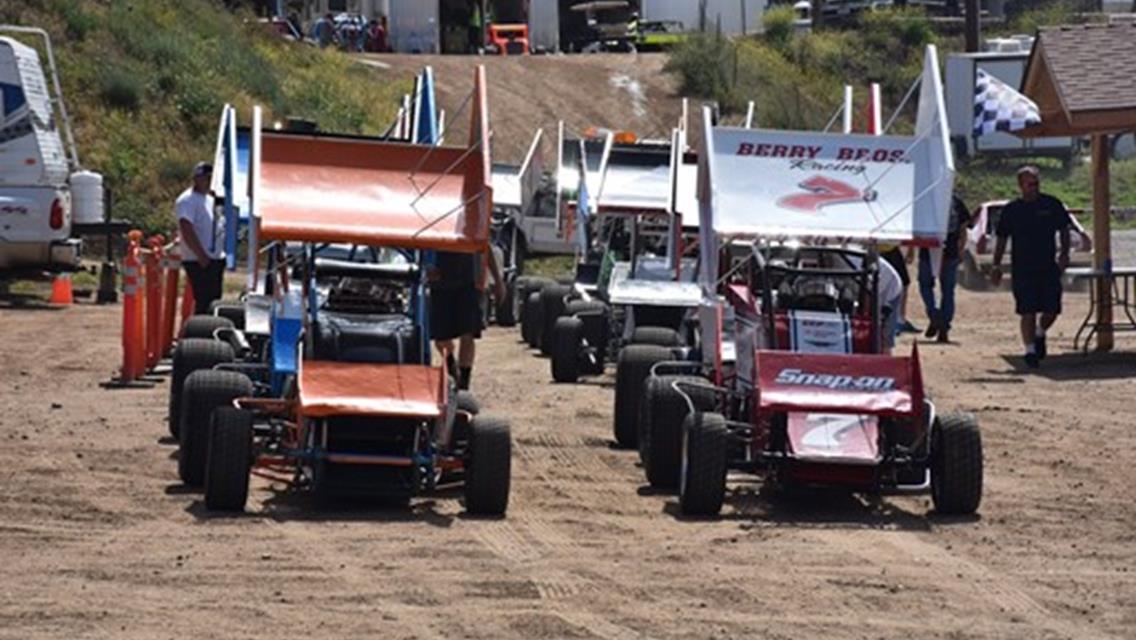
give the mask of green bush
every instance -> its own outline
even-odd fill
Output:
[[[782,52],[787,51],[794,35],[794,24],[796,17],[795,10],[790,6],[784,5],[769,9],[762,16],[765,40]]]
[[[68,38],[74,40],[83,40],[93,30],[98,26],[98,20],[93,14],[89,13],[80,5],[70,0],[52,0],[52,8],[59,12],[65,24],[65,31]]]
[[[133,111],[140,106],[144,89],[138,75],[130,70],[119,66],[105,66],[100,77],[100,95],[104,104],[111,107]]]

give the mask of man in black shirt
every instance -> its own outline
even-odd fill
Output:
[[[996,231],[997,239],[993,259],[992,279],[995,285],[1000,284],[1002,272],[1000,267],[1007,239],[1012,240],[1012,286],[1020,322],[1021,336],[1026,349],[1025,360],[1029,367],[1036,368],[1046,354],[1045,332],[1055,321],[1061,310],[1061,275],[1069,264],[1070,236],[1070,221],[1068,212],[1060,200],[1039,192],[1039,173],[1037,167],[1027,166],[1018,171],[1018,182],[1022,196],[1003,207]],[[1060,236],[1060,251],[1058,255],[1055,239]]]
[[[971,216],[964,202],[957,195],[953,196],[948,226],[948,234],[943,244],[941,262],[938,277],[941,290],[941,303],[936,305],[935,290],[935,278],[931,260],[931,251],[922,247],[919,252],[918,278],[920,291],[929,321],[929,326],[925,334],[927,338],[937,338],[937,342],[944,343],[949,342],[949,334],[955,311],[955,289],[962,250],[966,243],[966,230],[971,224]]]
[[[504,295],[504,281],[491,251],[475,254],[469,253],[437,252],[434,267],[427,272],[430,285],[429,307],[431,336],[436,346],[448,358],[446,366],[457,379],[459,389],[468,390],[475,357],[475,339],[479,338],[484,327],[482,304],[485,280],[484,262],[487,254],[491,273],[494,279],[496,300],[502,300]],[[456,368],[453,361],[454,339],[459,340]]]

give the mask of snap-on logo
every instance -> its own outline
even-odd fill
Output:
[[[839,375],[805,372],[799,369],[787,368],[780,371],[775,381],[776,384],[820,387],[835,390],[872,391],[887,391],[895,388],[895,378],[879,376],[862,376],[856,377],[844,375]]]

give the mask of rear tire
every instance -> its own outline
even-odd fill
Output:
[[[250,468],[253,460],[252,449],[253,428],[251,413],[231,407],[220,407],[212,412],[206,468],[204,493],[206,508],[212,511],[243,511],[248,497]]]
[[[685,419],[683,427],[683,452],[680,476],[679,499],[681,510],[685,515],[706,516],[716,515],[720,512],[724,499],[729,450],[729,434],[724,417],[720,414],[696,412]]]
[[[551,356],[551,368],[554,381],[560,383],[574,383],[578,381],[580,372],[580,353],[584,324],[581,319],[570,316],[565,316],[557,319],[553,328],[553,340]]]
[[[570,288],[564,285],[554,284],[543,288],[540,293],[540,303],[542,323],[539,346],[542,355],[549,356],[551,352],[553,330],[556,320],[564,314],[566,303],[565,298],[570,294]]]
[[[602,375],[604,371],[610,332],[609,307],[605,303],[598,301],[573,300],[568,303],[564,312],[568,315],[575,315],[583,321],[582,337],[587,340],[596,361],[585,358],[581,358],[581,368],[583,372],[595,375]]]
[[[180,445],[178,466],[179,476],[186,485],[195,486],[202,484],[204,480],[212,414],[215,409],[230,406],[235,398],[254,395],[253,384],[246,375],[232,371],[200,370],[192,373],[185,379],[180,426]]]
[[[240,301],[230,300],[218,300],[211,303],[210,310],[210,314],[216,317],[227,318],[232,322],[235,328],[243,330],[245,326],[245,310],[244,306]]]
[[[516,299],[517,293],[516,278],[509,278],[505,285],[505,295],[504,300],[500,301],[496,309],[496,318],[498,326],[507,327],[512,327],[516,325],[517,319]]]
[[[641,409],[640,432],[640,452],[646,477],[652,487],[672,489],[679,485],[682,462],[683,424],[691,409],[684,394],[689,395],[696,411],[714,411],[716,399],[713,388],[704,378],[686,375],[651,376],[645,383],[644,403]]]
[[[509,425],[503,421],[479,416],[471,422],[469,449],[467,459],[464,491],[466,508],[469,513],[480,515],[503,515],[507,509],[510,489],[511,461],[511,440]]]
[[[631,340],[631,344],[649,344],[667,347],[676,347],[683,346],[683,341],[678,332],[665,327],[647,326],[637,327],[633,332]]]
[[[234,322],[228,318],[210,315],[196,315],[189,318],[183,326],[181,331],[180,338],[196,338],[215,339],[214,334],[217,329],[229,329],[234,328]]]
[[[171,436],[177,438],[179,434],[179,423],[181,415],[181,400],[185,379],[194,371],[201,369],[210,369],[218,364],[232,362],[235,356],[231,345],[213,339],[189,338],[178,341],[172,357],[172,371],[168,407],[168,429]]]
[[[644,382],[650,374],[650,370],[656,363],[671,359],[672,353],[669,349],[655,345],[630,345],[621,350],[617,361],[614,415],[614,437],[619,446],[626,448],[635,448],[638,444],[638,431],[639,413],[644,391]]]
[[[939,416],[936,422],[932,443],[932,467],[931,472],[932,498],[936,513],[948,515],[971,514],[976,512],[981,502],[983,487],[983,453],[980,429],[975,417],[968,413],[947,413]]]

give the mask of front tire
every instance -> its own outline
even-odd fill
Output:
[[[251,465],[253,460],[252,447],[253,430],[251,413],[231,407],[219,407],[212,413],[206,469],[204,493],[206,508],[212,511],[243,511],[247,502]]]
[[[509,426],[506,422],[479,416],[473,419],[470,425],[469,451],[466,462],[466,473],[464,490],[466,508],[469,513],[480,515],[503,515],[507,510],[510,488],[511,464],[511,439]]]
[[[724,499],[729,450],[729,434],[724,417],[720,414],[696,412],[686,417],[683,427],[683,460],[680,476],[679,499],[681,510],[685,515],[702,516],[716,515],[720,512]]]
[[[948,515],[972,514],[976,512],[981,502],[983,487],[983,453],[980,429],[975,417],[968,413],[947,413],[939,416],[933,429],[931,482],[932,486],[932,500],[937,513]]]

